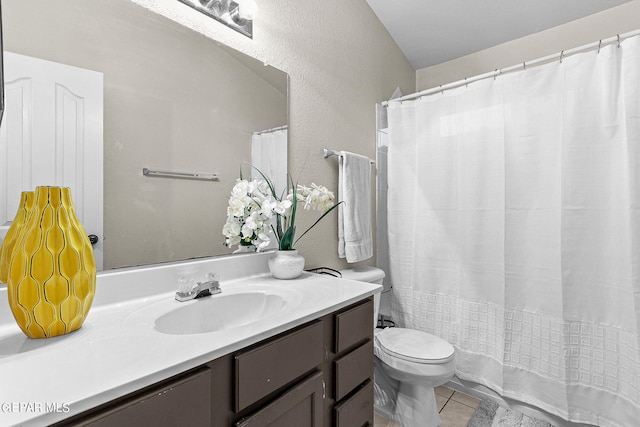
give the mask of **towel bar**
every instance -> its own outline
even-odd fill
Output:
[[[142,172],[144,176],[155,177],[177,178],[184,179],[202,180],[211,181],[219,181],[218,175],[214,173],[205,174],[199,173],[180,172],[170,171],[166,171],[152,170],[147,168],[143,168]]]
[[[340,156],[342,155],[341,152],[324,148],[323,150],[324,152],[323,156],[325,159],[331,156]],[[375,163],[376,162],[370,159],[370,162],[373,166]]]

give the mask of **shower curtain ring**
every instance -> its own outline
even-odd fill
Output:
[[[597,52],[599,55],[600,49],[601,51],[602,40],[599,40],[599,43]]]
[[[617,34],[617,47],[620,48],[620,43],[621,41],[620,36],[621,35]]]
[[[560,63],[562,63],[564,54],[564,50],[562,50],[560,56]]]

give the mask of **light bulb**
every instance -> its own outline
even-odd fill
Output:
[[[256,14],[257,10],[257,5],[255,0],[234,0],[238,5],[238,13],[241,18],[248,20],[253,20]]]

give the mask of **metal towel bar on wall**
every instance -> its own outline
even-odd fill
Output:
[[[340,156],[343,154],[339,151],[331,150],[325,148],[323,149],[324,153],[322,157],[327,158],[331,156]],[[375,161],[370,159],[369,159],[371,164],[374,165],[375,163]]]
[[[215,173],[196,173],[184,172],[168,171],[152,170],[147,168],[143,168],[142,172],[144,176],[153,177],[178,178],[177,179],[203,180],[208,181],[219,181],[219,176]]]

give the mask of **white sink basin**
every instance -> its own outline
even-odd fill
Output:
[[[198,334],[235,328],[257,322],[282,312],[286,306],[286,300],[281,295],[264,292],[244,292],[228,295],[220,294],[191,301],[182,306],[162,315],[155,320],[155,329],[160,332],[173,335]]]
[[[163,334],[172,335],[187,335],[211,333],[226,331],[268,320],[298,307],[302,301],[302,295],[300,291],[281,285],[264,284],[247,286],[223,286],[222,293],[185,302],[179,302],[174,299],[174,294],[165,294],[151,299],[139,306],[123,319],[124,327],[151,329]]]

